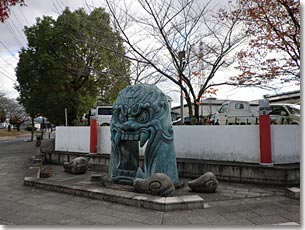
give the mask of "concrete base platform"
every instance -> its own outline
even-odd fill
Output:
[[[32,176],[26,176],[24,179],[24,185],[65,193],[96,199],[140,207],[156,210],[163,211],[198,209],[204,208],[204,199],[197,195],[183,195],[167,197],[161,197],[133,192],[133,187],[125,185],[113,185],[105,187],[105,183],[103,181],[93,181],[90,179],[92,175],[96,175],[96,172],[88,172],[82,175],[76,175],[63,172],[62,166],[50,166],[56,168],[54,177],[46,178],[41,178],[37,177],[31,172]],[[33,171],[33,167],[29,170]]]
[[[102,178],[107,176],[105,171],[88,170],[85,174],[77,175],[66,173],[62,165],[44,165],[44,167],[52,169],[53,174],[50,178],[39,178],[37,173],[33,173],[33,168],[31,169],[31,173],[26,175],[24,179],[24,185],[37,187],[38,188],[80,196],[134,206],[163,211],[202,209],[206,207],[206,203],[216,202],[235,199],[251,198],[258,197],[256,198],[278,195],[284,195],[285,191],[285,187],[244,184],[223,182],[219,182],[218,187],[215,193],[195,193],[190,190],[186,184],[188,180],[184,178],[180,178],[180,182],[185,186],[176,189],[172,196],[168,197],[161,197],[138,193],[134,191],[132,186],[112,184],[103,179],[101,180],[92,180],[92,175],[101,174]]]
[[[214,173],[218,180],[230,182],[258,184],[275,185],[296,186],[300,184],[300,164],[298,163],[281,165],[263,165],[252,163],[231,162],[221,161],[213,161],[193,159],[187,159],[177,158],[177,165],[179,177],[196,178],[209,171]],[[89,159],[89,163],[92,167],[101,168],[109,168],[109,154],[95,154],[75,153],[67,152],[45,151],[44,159],[46,163],[53,164],[62,164],[65,162],[69,162],[79,156],[86,157]],[[143,166],[143,157],[140,157],[140,166]]]

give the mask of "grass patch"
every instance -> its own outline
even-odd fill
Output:
[[[7,131],[9,130],[6,128],[4,129],[0,129],[0,137],[14,137],[30,133],[31,132],[25,131],[17,131],[17,129],[11,129],[11,131]]]

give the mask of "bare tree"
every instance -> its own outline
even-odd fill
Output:
[[[17,127],[18,132],[21,129],[19,129],[21,124],[28,119],[28,115],[25,110],[23,106],[19,104],[16,100],[9,98],[8,98],[3,95],[1,96],[0,94],[0,109],[2,109],[5,113],[7,118],[8,118],[11,125],[16,125]]]
[[[163,79],[169,80],[180,88],[187,103],[189,110],[189,116],[199,118],[199,106],[201,97],[208,92],[214,92],[213,87],[230,83],[224,79],[215,79],[216,72],[231,65],[234,61],[232,53],[242,42],[246,36],[241,29],[241,24],[238,15],[231,17],[225,17],[226,11],[217,9],[211,6],[210,1],[203,4],[202,0],[177,0],[159,1],[137,0],[137,14],[130,12],[130,8],[125,4],[117,6],[118,3],[111,0],[105,0],[114,20],[114,26],[122,36],[126,46],[130,52],[126,54],[129,59],[135,61],[139,65],[149,67],[150,73]]]
[[[6,100],[5,95],[0,89],[0,123],[4,122],[6,119],[6,113],[4,107],[5,109],[5,103],[4,103]]]
[[[301,54],[300,49],[301,45],[300,24],[301,18],[300,5],[300,1],[296,0],[270,0],[266,1],[256,0],[243,1],[239,0],[232,4],[232,8],[236,7],[233,13],[238,12],[245,25],[245,30],[249,36],[248,46],[238,52],[238,64],[237,68],[241,71],[240,75],[232,77],[232,80],[243,82],[248,82],[264,85],[272,84],[276,81],[283,84],[287,82],[291,82],[300,83],[300,60]]]
[[[10,124],[14,125],[17,127],[17,131],[20,131],[20,125],[24,122],[29,119],[29,117],[25,110],[23,106],[19,104],[15,101],[10,101],[12,102],[10,106],[9,112],[10,116]]]

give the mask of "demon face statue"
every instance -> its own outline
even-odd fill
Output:
[[[176,156],[173,141],[173,131],[171,123],[170,109],[165,94],[154,85],[138,84],[139,85],[129,86],[122,90],[118,96],[116,102],[113,106],[113,114],[111,122],[111,151],[109,172],[110,178],[113,182],[125,184],[132,184],[136,178],[146,179],[157,173],[163,173],[170,177],[174,184],[178,184],[178,177],[176,161]],[[139,148],[145,146],[144,165],[144,172],[139,166]]]

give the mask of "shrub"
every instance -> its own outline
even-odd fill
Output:
[[[27,131],[32,131],[32,126],[29,126],[24,129]],[[38,129],[35,127],[33,127],[33,131],[36,131]]]

